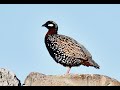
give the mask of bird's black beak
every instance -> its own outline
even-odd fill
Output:
[[[47,24],[43,24],[42,27],[45,27],[46,25]]]

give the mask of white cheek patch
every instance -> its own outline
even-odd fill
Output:
[[[51,24],[48,24],[48,26],[53,27],[55,25]]]

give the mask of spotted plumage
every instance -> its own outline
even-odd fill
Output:
[[[88,50],[81,44],[77,42],[77,41],[70,37],[63,35],[61,35],[57,33],[58,29],[58,28],[57,24],[53,21],[48,21],[43,25],[41,26],[45,26],[48,30],[48,31],[45,37],[45,43],[46,47],[48,50],[50,54],[57,63],[59,63],[64,66],[69,67],[68,71],[66,72],[69,73],[71,67],[76,66],[84,65],[85,66],[92,66],[98,69],[99,67],[99,66],[92,58],[92,56]]]

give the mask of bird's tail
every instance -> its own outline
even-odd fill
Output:
[[[95,69],[100,69],[100,67],[92,58],[91,62],[93,67],[97,68]]]

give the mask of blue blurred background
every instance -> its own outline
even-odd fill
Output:
[[[27,75],[31,72],[36,72],[43,73],[47,75],[61,75],[66,73],[67,68],[66,68],[61,65],[56,63],[49,54],[45,46],[44,42],[44,38],[47,31],[47,29],[40,26],[46,22],[46,21],[51,20],[55,21],[58,25],[59,30],[58,33],[69,36],[75,39],[80,43],[81,43],[90,51],[92,55],[94,60],[100,65],[100,69],[99,70],[92,67],[88,67],[82,66],[78,67],[74,67],[71,69],[71,73],[84,74],[99,74],[106,75],[110,77],[114,78],[120,81],[120,70],[119,72],[120,66],[120,31],[120,5],[118,4],[0,4],[0,68],[5,68],[15,73],[17,76],[21,81],[22,84]]]

